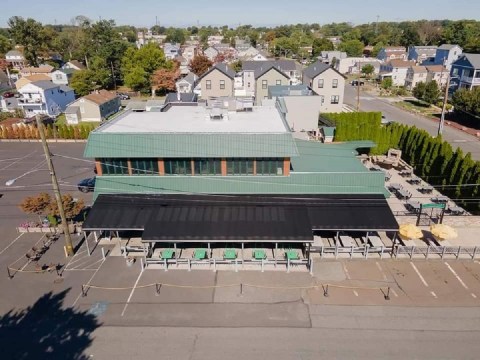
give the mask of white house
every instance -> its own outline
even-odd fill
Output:
[[[27,117],[37,114],[45,114],[51,116],[56,116],[65,111],[67,105],[75,100],[74,90],[67,86],[54,84],[54,82],[42,80],[27,84],[18,90],[21,96],[18,100],[18,104],[24,111]]]
[[[168,60],[172,60],[179,56],[180,52],[180,48],[179,44],[165,43],[163,46],[163,48],[165,56]]]
[[[434,63],[433,65],[444,65],[449,71],[451,68],[453,63],[461,57],[463,50],[460,46],[453,44],[444,44],[439,46],[436,52]]]
[[[8,63],[15,69],[20,70],[24,67],[26,66],[26,62],[25,58],[21,52],[17,50],[11,50],[6,53],[5,58],[7,62]]]
[[[55,84],[62,85],[68,85],[70,84],[70,80],[76,70],[70,69],[60,69],[53,71],[50,75],[53,83]]]
[[[404,86],[407,76],[407,72],[410,67],[415,65],[415,62],[411,61],[412,62],[401,60],[395,59],[381,65],[380,70],[379,76],[381,80],[390,77],[394,86]]]
[[[191,71],[188,75],[181,79],[176,82],[176,87],[177,93],[192,93],[194,89],[196,83],[199,77],[192,72]]]
[[[365,58],[361,57],[346,57],[348,58],[338,59],[335,63],[335,64],[334,68],[339,72],[342,74],[346,74],[350,72],[351,68],[354,66],[358,63],[365,60]]]
[[[206,56],[209,60],[213,62],[219,53],[219,51],[213,47],[211,46],[209,47],[203,51],[204,56]]]

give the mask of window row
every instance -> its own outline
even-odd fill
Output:
[[[222,175],[222,160],[218,158],[197,159],[181,158],[172,158],[163,160],[165,175],[202,175],[206,176],[217,175]],[[281,158],[264,158],[260,159],[237,158],[233,159],[226,159],[226,175],[284,175],[284,160]],[[130,159],[130,169],[129,168],[128,160],[120,158],[105,158],[99,160],[101,164],[102,175],[129,175],[130,171],[132,175],[157,175],[160,173],[158,159],[154,158]]]
[[[224,88],[225,90],[226,86],[225,80],[219,80],[219,88],[223,90]],[[212,81],[210,80],[206,80],[206,88],[207,90],[211,90],[212,88]]]
[[[318,88],[324,88],[324,79],[318,79]],[[338,88],[338,79],[333,79],[332,82],[332,88]]]

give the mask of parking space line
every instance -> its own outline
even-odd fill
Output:
[[[426,281],[417,268],[413,263],[414,262],[410,262],[410,263],[414,270],[417,274],[422,282],[426,287],[429,287],[428,283]]]
[[[444,263],[452,273],[457,279],[464,288],[468,290],[469,289],[468,287],[459,276],[450,265],[446,262],[444,262]]]
[[[437,296],[435,292],[434,291],[430,291],[430,292],[434,298],[437,298]]]
[[[349,280],[351,279],[347,268],[345,263],[341,264],[343,265],[343,268],[347,279]]]
[[[106,258],[105,258],[100,265],[95,271],[92,275],[88,281],[85,285],[89,285],[97,273],[100,269],[104,262],[105,262]],[[82,295],[82,292],[80,292],[80,293],[72,305],[72,307],[74,307]]]
[[[132,297],[136,287],[143,273],[144,270],[143,267],[134,285],[128,298],[124,308],[121,314],[121,316],[124,316],[124,314]]]
[[[471,293],[471,295],[473,298],[477,298],[477,296],[473,293]]]
[[[354,295],[357,297],[359,296],[357,291],[353,290]]]
[[[387,281],[388,279],[384,272],[383,271],[383,270],[380,264],[378,263],[380,262],[376,262],[376,265],[377,267],[381,273],[383,277],[384,281]]]
[[[26,233],[22,233],[18,236],[16,237],[18,238],[16,238],[7,246],[0,252],[0,255],[13,245],[19,238],[25,234]]]
[[[398,295],[394,289],[390,289],[390,290],[395,297],[398,297]]]

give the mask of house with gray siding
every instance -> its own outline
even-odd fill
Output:
[[[234,79],[236,74],[234,70],[224,63],[218,63],[213,66],[200,77],[197,82],[200,84],[201,98],[207,100],[211,98],[226,97],[234,97]]]
[[[77,124],[81,122],[100,122],[119,111],[121,106],[119,97],[114,93],[104,90],[100,90],[100,91],[90,94],[78,99],[69,105],[65,111],[67,124]]]
[[[480,85],[480,54],[472,54],[464,53],[461,57],[452,64],[452,68],[450,73],[451,81],[450,90],[456,91],[457,89],[461,89],[463,88],[471,90],[475,87]]]
[[[290,80],[289,76],[273,65],[271,64],[265,68],[261,67],[257,69],[254,73],[255,83],[255,105],[261,105],[263,100],[268,98],[268,87],[273,85],[280,86],[285,86],[290,84]]]

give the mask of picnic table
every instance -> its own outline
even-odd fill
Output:
[[[447,203],[448,201],[448,197],[441,195],[443,196],[439,196],[431,198],[431,201],[437,203]]]
[[[253,257],[257,260],[261,260],[266,258],[266,254],[264,250],[254,250],[253,253]]]
[[[174,249],[164,249],[161,253],[161,258],[164,259],[172,259],[174,257],[174,253],[175,253]]]
[[[394,190],[397,191],[401,189],[402,189],[402,185],[401,185],[397,183],[391,183],[389,187]]]
[[[421,208],[420,202],[416,201],[414,201],[410,200],[406,202],[405,206],[410,210],[416,212],[420,211],[420,206]]]
[[[453,215],[461,215],[466,211],[460,207],[456,206],[448,208]]]
[[[415,185],[415,184],[417,185],[421,183],[421,179],[415,176],[408,180],[408,182]]]
[[[403,189],[399,189],[397,192],[397,197],[399,197],[401,199],[409,199],[411,196],[411,194],[407,191]]]
[[[399,175],[403,177],[410,177],[412,175],[412,171],[410,170],[406,170],[399,172]]]
[[[429,185],[425,186],[423,186],[418,189],[418,191],[425,194],[429,194],[433,192],[433,187]]]
[[[206,258],[207,254],[207,253],[205,249],[195,249],[194,254],[194,259],[198,260],[202,260]]]
[[[339,236],[342,246],[345,247],[352,247],[356,246],[356,244],[354,240],[349,236],[345,235],[341,235]]]
[[[285,255],[288,260],[297,260],[299,257],[297,251],[291,250],[289,250],[285,252]]]
[[[224,259],[231,260],[237,259],[236,258],[237,256],[236,251],[235,249],[225,249],[224,254]]]

